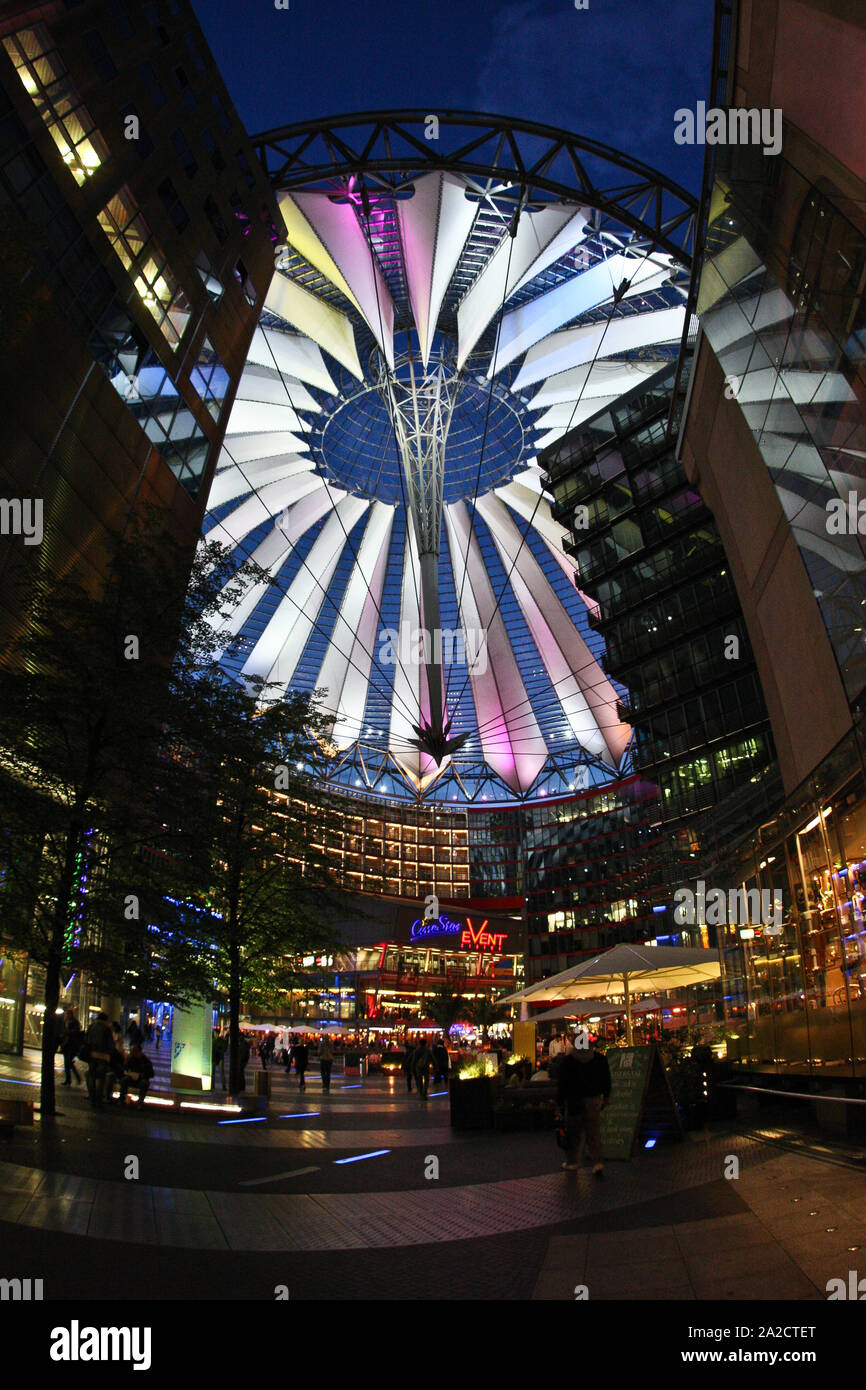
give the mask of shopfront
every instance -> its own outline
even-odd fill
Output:
[[[829,791],[802,797],[783,811],[752,855],[752,871],[744,873],[741,887],[782,890],[781,922],[770,924],[759,919],[727,924],[720,933],[725,965],[725,1012],[729,1054],[740,1066],[783,1074],[866,1079],[866,784],[860,770]]]

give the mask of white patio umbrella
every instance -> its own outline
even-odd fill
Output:
[[[594,1016],[601,1018],[610,1018],[622,1015],[625,1011],[624,1004],[612,1003],[602,999],[591,997],[581,1001],[573,1001],[533,1016],[531,1020],[535,1023],[559,1020],[577,1019]],[[632,1004],[632,1015],[656,1012],[662,1007],[660,1000],[650,996]]]
[[[621,944],[586,961],[503,999],[501,1003],[558,1001],[624,994],[625,1001],[627,1042],[632,1043],[632,989],[644,993],[659,990],[670,990],[697,983],[706,983],[721,977],[721,967],[718,952],[691,948],[663,947],[640,944]]]

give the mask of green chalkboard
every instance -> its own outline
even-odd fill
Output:
[[[681,1138],[681,1127],[670,1087],[655,1045],[626,1048],[613,1048],[606,1054],[610,1068],[612,1085],[610,1103],[601,1115],[601,1134],[604,1157],[629,1159],[633,1154],[647,1119],[651,1115],[653,1129],[666,1137],[672,1133]]]

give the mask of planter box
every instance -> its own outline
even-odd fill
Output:
[[[493,1129],[494,1078],[484,1076],[462,1080],[451,1079],[449,1089],[451,1127],[457,1130]]]

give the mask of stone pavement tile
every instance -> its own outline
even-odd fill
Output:
[[[642,1296],[639,1292],[647,1289],[656,1291],[652,1296],[660,1297],[658,1290],[668,1285],[672,1287],[690,1284],[690,1273],[685,1261],[680,1257],[653,1260],[641,1259],[631,1264],[620,1263],[613,1265],[600,1261],[594,1261],[591,1250],[587,1257],[583,1281],[589,1285],[590,1297],[594,1296],[596,1288],[616,1287],[624,1298]]]
[[[818,1215],[812,1216],[807,1212],[802,1216],[793,1216],[787,1213],[765,1215],[761,1213],[756,1213],[757,1218],[777,1240],[799,1238],[808,1239],[821,1233],[825,1226],[834,1225],[843,1230],[849,1223],[842,1216],[825,1207],[824,1211],[817,1209]]]
[[[24,1192],[35,1193],[41,1184],[43,1175],[41,1170],[13,1164],[0,1163],[0,1193],[17,1193]]]
[[[4,1194],[0,1203],[0,1221],[11,1223],[18,1221],[20,1216],[31,1201],[30,1194],[23,1193],[14,1195]]]
[[[680,1250],[689,1253],[713,1251],[775,1243],[775,1238],[752,1212],[744,1212],[697,1222],[678,1223],[673,1229]]]
[[[680,1250],[672,1227],[656,1227],[652,1228],[590,1234],[587,1255],[587,1269],[618,1267],[647,1263],[652,1261],[681,1260]]]
[[[201,1216],[208,1217],[213,1214],[206,1193],[190,1189],[155,1187],[151,1189],[154,1213],[168,1215],[181,1215],[185,1217]]]
[[[248,1251],[263,1250],[282,1250],[294,1247],[273,1209],[272,1198],[211,1192],[207,1194],[211,1208],[228,1245],[231,1249]]]
[[[156,1239],[158,1244],[169,1247],[201,1249],[228,1249],[228,1243],[216,1217],[196,1214],[179,1214],[158,1209],[155,1214]]]
[[[734,1273],[750,1274],[756,1277],[763,1274],[786,1269],[792,1274],[799,1272],[787,1252],[777,1243],[746,1247],[728,1246],[724,1249],[717,1248],[709,1239],[702,1250],[692,1249],[684,1251],[683,1258],[690,1278],[695,1279],[725,1278]]]
[[[94,1201],[99,1185],[97,1181],[89,1178],[63,1173],[53,1172],[43,1174],[43,1179],[38,1189],[38,1196],[43,1197],[51,1196],[76,1198],[80,1200]]]
[[[745,1274],[701,1279],[691,1276],[696,1298],[701,1301],[711,1302],[736,1300],[759,1302],[814,1300],[820,1296],[813,1283],[800,1272],[793,1274],[784,1269],[773,1276],[764,1277]]]
[[[589,1301],[621,1301],[625,1302],[644,1301],[666,1302],[671,1301],[695,1301],[697,1296],[690,1282],[684,1282],[675,1284],[660,1284],[648,1283],[626,1292],[614,1284],[591,1284],[589,1288]]]
[[[157,1244],[156,1225],[152,1208],[136,1203],[125,1206],[121,1204],[104,1204],[98,1207],[95,1201],[90,1208],[90,1219],[86,1229],[89,1238],[116,1240],[130,1243]]]
[[[60,1231],[67,1234],[84,1236],[88,1233],[92,1204],[67,1197],[33,1197],[22,1214],[18,1217],[18,1224]]]

